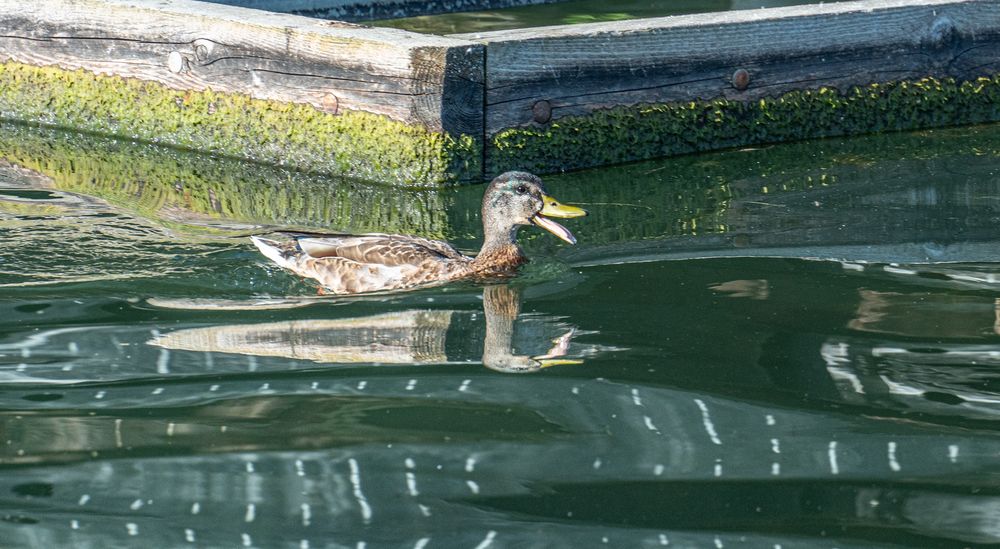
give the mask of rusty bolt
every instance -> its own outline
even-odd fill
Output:
[[[322,109],[332,114],[337,114],[339,107],[339,100],[336,95],[331,93],[327,93],[321,100]]]
[[[740,68],[735,71],[732,76],[732,84],[734,88],[740,91],[743,91],[747,89],[750,83],[750,73],[746,69]]]
[[[536,123],[545,124],[551,120],[552,112],[552,108],[550,102],[546,100],[540,100],[533,105],[532,110],[533,119]]]

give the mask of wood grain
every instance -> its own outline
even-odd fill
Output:
[[[482,136],[482,108],[470,111],[468,104],[482,105],[482,46],[468,41],[424,35],[393,29],[380,29],[188,0],[36,0],[24,3],[0,2],[0,59],[36,65],[52,65],[159,82],[171,88],[247,94],[256,98],[309,104],[329,113],[343,109],[368,111],[438,131]]]
[[[488,136],[505,128],[533,124],[533,108],[538,101],[548,101],[552,120],[617,105],[710,99],[720,97],[749,101],[798,89],[851,86],[929,76],[967,78],[1000,72],[1000,3],[993,0],[870,0],[854,2],[726,12],[569,26],[535,28],[452,36],[466,40],[477,40],[487,45],[486,88],[486,131]],[[749,72],[749,85],[742,91],[733,85],[733,74],[741,68]]]

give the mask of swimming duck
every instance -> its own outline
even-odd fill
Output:
[[[497,176],[486,188],[482,205],[484,240],[481,250],[475,257],[466,256],[447,243],[414,236],[382,234],[346,235],[325,235],[321,237],[299,237],[287,243],[256,236],[250,238],[264,255],[279,265],[301,276],[316,280],[329,294],[348,294],[394,290],[464,279],[480,280],[512,275],[527,259],[515,240],[519,226],[536,225],[548,231],[569,244],[575,244],[576,240],[570,231],[550,218],[573,218],[587,215],[584,209],[562,204],[547,194],[540,178],[530,173],[513,171]]]

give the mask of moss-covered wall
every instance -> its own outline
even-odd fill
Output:
[[[481,176],[481,145],[471,136],[449,136],[365,112],[347,111],[337,115],[327,114],[310,106],[253,99],[245,95],[173,90],[157,83],[69,70],[8,62],[0,63],[0,118],[147,141],[321,173],[354,177],[388,184],[406,186],[427,186],[462,180],[478,180]]]
[[[487,147],[487,173],[496,174],[513,168],[544,173],[732,147],[834,136],[946,126],[1000,120],[1000,74],[965,82],[931,78],[854,87],[843,93],[831,88],[790,92],[780,97],[749,102],[721,99],[685,103],[651,104],[618,107],[596,111],[588,115],[562,117],[549,124],[506,129],[489,137]]]
[[[450,136],[364,112],[324,113],[309,106],[251,99],[244,95],[172,90],[156,83],[9,62],[0,64],[0,118],[61,127],[181,147],[317,173],[339,175],[402,186],[438,185],[459,180],[481,180],[484,174],[480,141],[472,136]],[[843,92],[830,88],[798,91],[753,102],[721,99],[683,103],[647,104],[615,107],[580,116],[562,117],[549,124],[504,129],[486,139],[486,178],[512,168],[546,173],[703,151],[814,138],[944,126],[1000,120],[1000,75],[962,82],[932,78],[855,87]]]

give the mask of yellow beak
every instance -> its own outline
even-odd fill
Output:
[[[579,207],[563,205],[553,198],[547,195],[542,195],[543,207],[541,211],[530,219],[531,221],[538,226],[550,232],[559,238],[570,244],[575,244],[576,240],[570,231],[561,225],[550,219],[548,217],[567,218],[572,218],[586,216],[587,212]]]
[[[581,208],[562,204],[550,196],[546,195],[542,195],[543,204],[543,208],[540,213],[545,216],[549,217],[564,218],[572,218],[586,216],[587,212]]]

